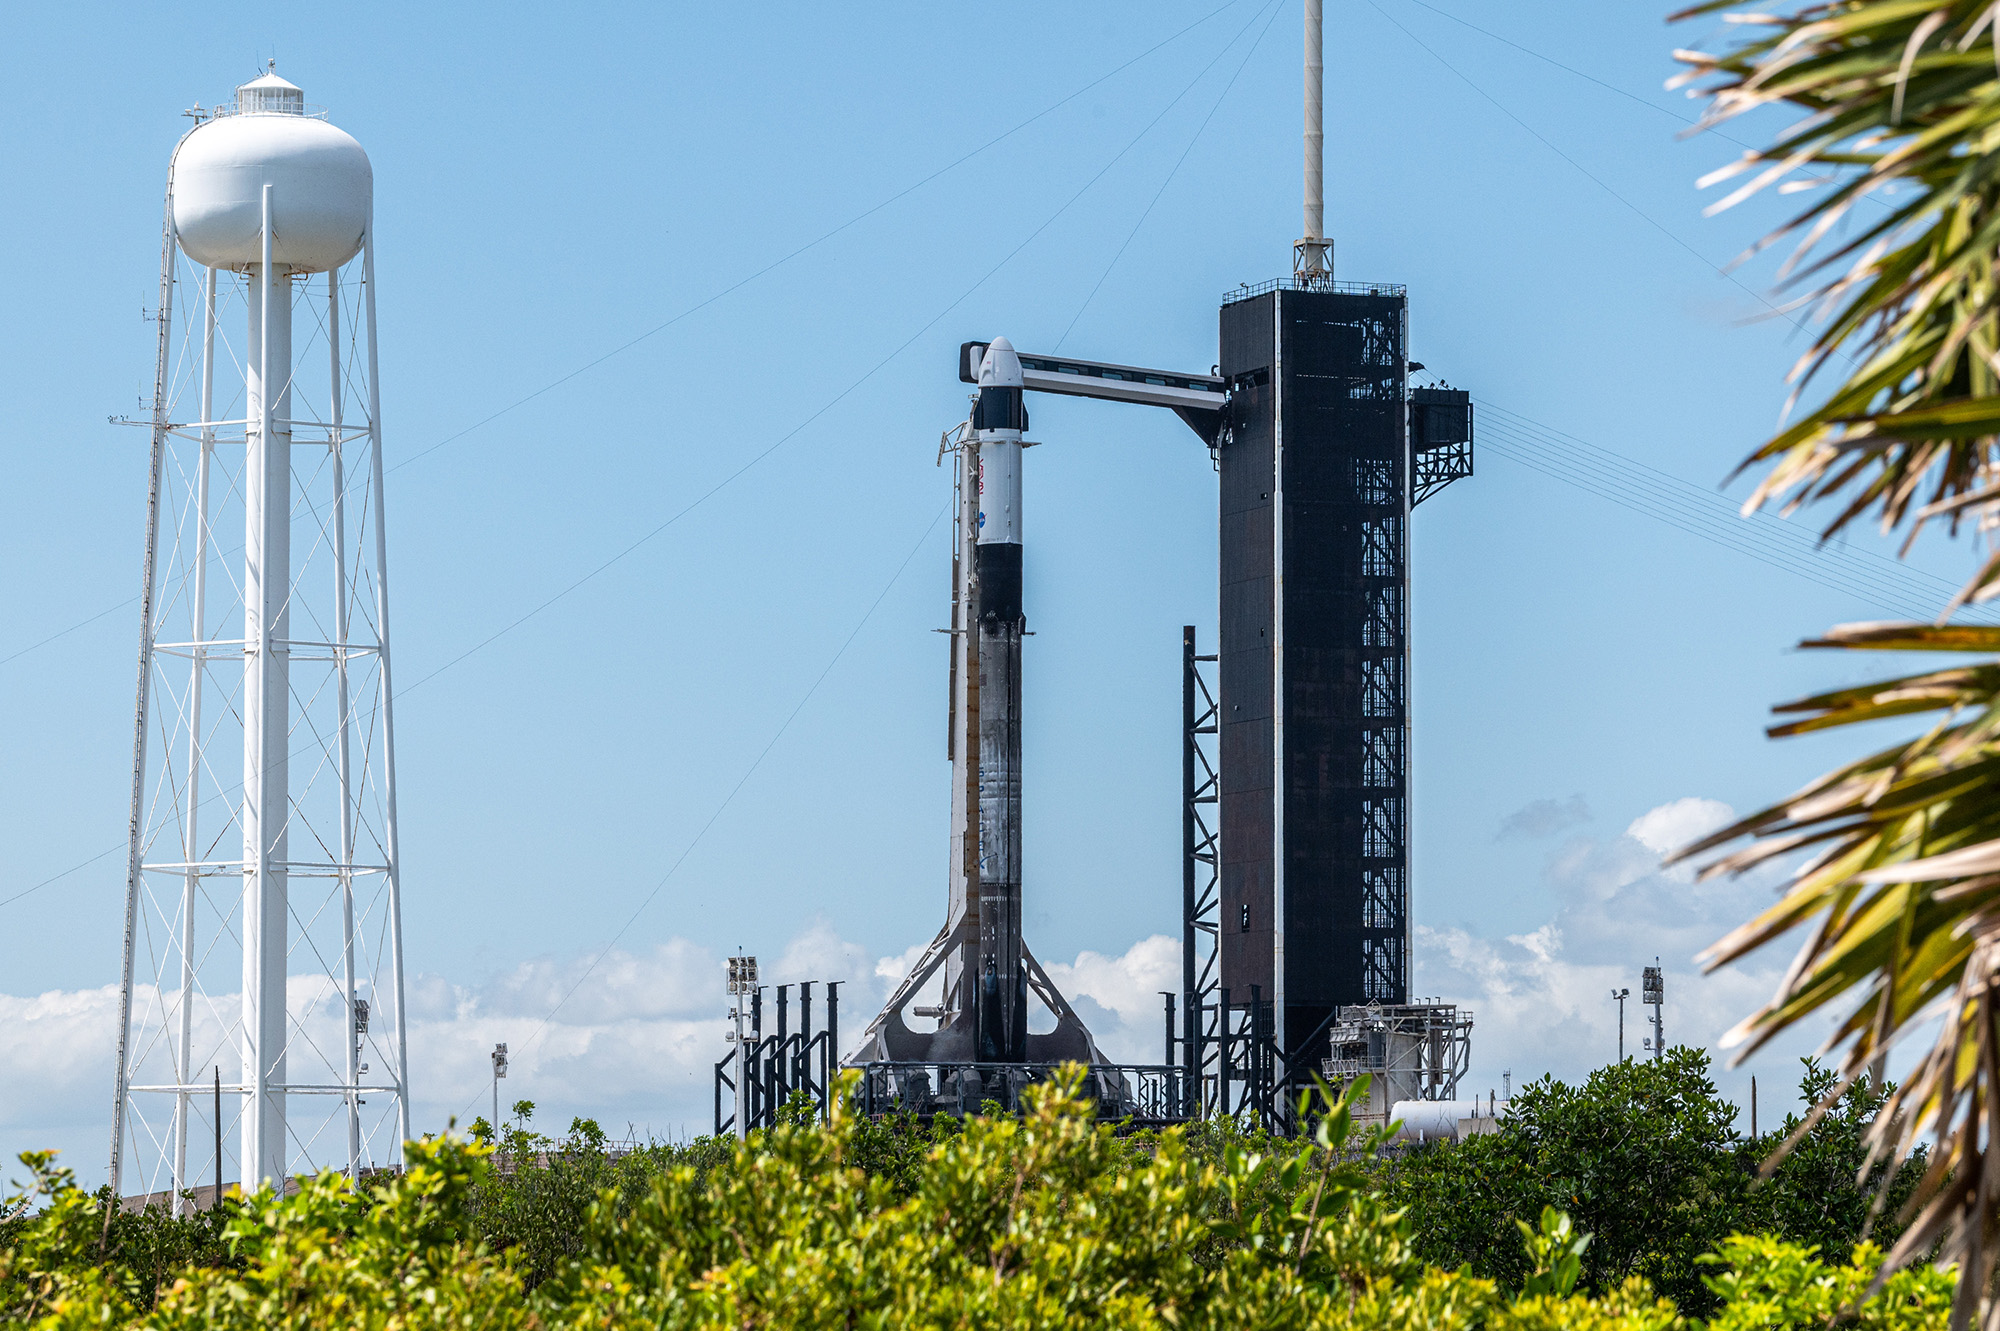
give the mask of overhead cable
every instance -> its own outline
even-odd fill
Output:
[[[1228,0],[1172,34],[964,154],[832,228],[632,338],[490,414],[387,467],[392,473],[491,423],[675,325],[830,240],[976,158],[1068,104],[1240,4],[1243,0]],[[135,596],[0,658],[1,667],[136,602]]]
[[[1693,535],[1909,619],[1931,620],[1956,589],[1950,580],[1864,548],[1823,543],[1809,530],[1763,511],[1745,519],[1734,502],[1717,493],[1610,450],[1593,445],[1480,398],[1480,451],[1494,454]],[[1981,622],[1990,615],[1960,611],[1960,618]]]
[[[538,1041],[550,1023],[664,889],[722,817],[820,689],[878,609],[954,504],[950,500],[937,512],[828,661],[725,796],[648,893],[562,995],[519,1048],[524,1051]]]
[[[879,361],[786,433],[660,523],[518,617],[412,683],[399,687],[397,697],[403,698],[536,617],[646,545],[781,448],[875,376],[999,272],[1066,213],[1149,134],[1212,66],[1212,60],[1165,107],[1032,231],[952,301]],[[81,870],[124,847],[122,843],[1,900],[0,908]],[[213,792],[205,803],[233,794],[234,790]]]
[[[1271,16],[1183,150],[1158,189],[1100,275],[1055,343],[1051,351],[1058,352],[1168,188],[1225,100],[1236,85],[1248,63],[1262,43],[1278,13],[1276,0],[1269,7]]]

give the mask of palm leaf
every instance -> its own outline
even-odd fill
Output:
[[[1703,183],[1740,182],[1712,212],[1796,180],[1823,187],[1810,204],[1756,246],[1791,245],[1782,278],[1813,321],[1812,341],[1792,371],[1797,415],[1744,462],[1764,470],[1747,508],[1825,506],[1827,537],[1867,517],[1912,539],[1926,522],[2000,530],[2000,55],[1996,0],[1824,0],[1784,14],[1738,14],[1740,41],[1725,53],[1676,52],[1688,69],[1678,80],[1706,99],[1705,127],[1781,103],[1802,114],[1788,127]],[[2000,1331],[2000,1305],[1982,1303],[2000,1241],[2000,628],[1948,623],[1957,606],[2000,593],[2000,551],[1985,559],[1933,624],[1850,624],[1805,645],[1822,649],[1967,653],[1983,659],[1803,699],[1779,708],[1774,737],[1895,718],[1934,717],[1924,734],[1857,760],[1678,853],[1677,859],[1723,851],[1702,872],[1739,874],[1782,855],[1810,854],[1778,902],[1716,943],[1702,958],[1715,968],[1796,931],[1805,938],[1777,993],[1728,1037],[1747,1053],[1801,1022],[1836,1018],[1828,1049],[1840,1051],[1842,1092],[1924,1022],[1941,1015],[1939,1034],[1875,1121],[1874,1160],[1908,1152],[1925,1133],[1938,1143],[1891,1266],[1942,1247],[1961,1266],[1955,1328],[1976,1317]],[[1712,1],[1675,17],[1715,14],[1734,5]]]

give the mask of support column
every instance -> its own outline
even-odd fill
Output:
[[[199,902],[200,871],[195,867],[200,851],[198,814],[201,804],[203,705],[207,681],[207,567],[209,559],[210,472],[214,447],[213,398],[217,273],[212,267],[205,273],[200,403],[201,429],[197,481],[196,532],[191,620],[194,628],[187,703],[188,725],[186,762],[187,788],[181,849],[184,865],[181,916],[179,1033],[176,1060],[177,1099],[173,1175],[176,1214],[193,1214],[193,1202],[181,1203],[181,1194],[190,1187],[185,1168],[192,1102],[192,1013],[197,966],[195,917]]]
[[[245,574],[244,803],[245,860],[243,1014],[245,1111],[242,1117],[242,1165],[245,1190],[267,1181],[282,1187],[288,1159],[285,1092],[287,928],[289,649],[291,459],[290,386],[292,359],[290,278],[271,261],[272,186],[264,186],[262,261],[249,272]]]

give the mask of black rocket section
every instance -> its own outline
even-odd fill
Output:
[[[976,545],[976,567],[979,580],[979,617],[981,621],[1008,624],[1024,622],[1022,591],[1023,547],[1019,544],[994,544]]]

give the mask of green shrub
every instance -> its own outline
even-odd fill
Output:
[[[147,1303],[101,1254],[104,1199],[81,1192],[43,1156],[29,1158],[36,1177],[8,1208],[39,1207],[10,1228],[0,1256],[0,1325],[45,1328],[442,1328],[1003,1327],[1567,1329],[1666,1331],[1689,1323],[1639,1275],[1587,1293],[1582,1282],[1595,1243],[1553,1208],[1517,1237],[1522,1293],[1510,1295],[1488,1277],[1423,1261],[1408,1214],[1389,1205],[1343,1103],[1327,1102],[1314,1139],[1290,1144],[1217,1129],[1122,1139],[1097,1122],[1070,1082],[1032,1093],[1023,1118],[985,1117],[940,1130],[906,1122],[787,1122],[744,1143],[704,1143],[627,1190],[616,1177],[585,1204],[570,1241],[535,1254],[490,1243],[499,1188],[490,1144],[450,1138],[409,1143],[407,1172],[353,1192],[337,1174],[322,1174],[289,1199],[263,1192],[222,1209],[223,1261],[188,1264]],[[1880,1255],[1864,1246],[1846,1266],[1826,1267],[1810,1245],[1738,1238],[1706,1270],[1719,1328],[1808,1326],[1861,1297]],[[1864,1327],[1943,1326],[1950,1276],[1927,1270],[1900,1274],[1859,1308]],[[573,1198],[575,1184],[540,1181],[531,1196]],[[553,1216],[572,1204],[537,1210],[524,1202],[511,1214]]]
[[[1856,1182],[1867,1153],[1862,1139],[1882,1096],[1864,1083],[1848,1094],[1778,1166],[1769,1181],[1759,1183],[1758,1166],[1801,1121],[1795,1117],[1754,1143],[1735,1135],[1736,1108],[1716,1094],[1705,1051],[1675,1047],[1660,1061],[1628,1061],[1597,1070],[1579,1087],[1545,1078],[1521,1088],[1495,1133],[1414,1150],[1384,1167],[1385,1201],[1409,1212],[1419,1256],[1435,1266],[1465,1266],[1509,1289],[1521,1289],[1528,1270],[1516,1227],[1553,1206],[1594,1237],[1582,1262],[1582,1287],[1603,1293],[1639,1276],[1687,1312],[1706,1315],[1719,1304],[1703,1261],[1735,1233],[1764,1233],[1841,1258],[1861,1242],[1885,1169],[1878,1166],[1865,1184]],[[1877,1226],[1878,1237],[1892,1239],[1900,1229],[1898,1214],[1921,1172],[1921,1155],[1892,1179]],[[1807,1061],[1800,1099],[1811,1105],[1832,1086],[1832,1076]]]

